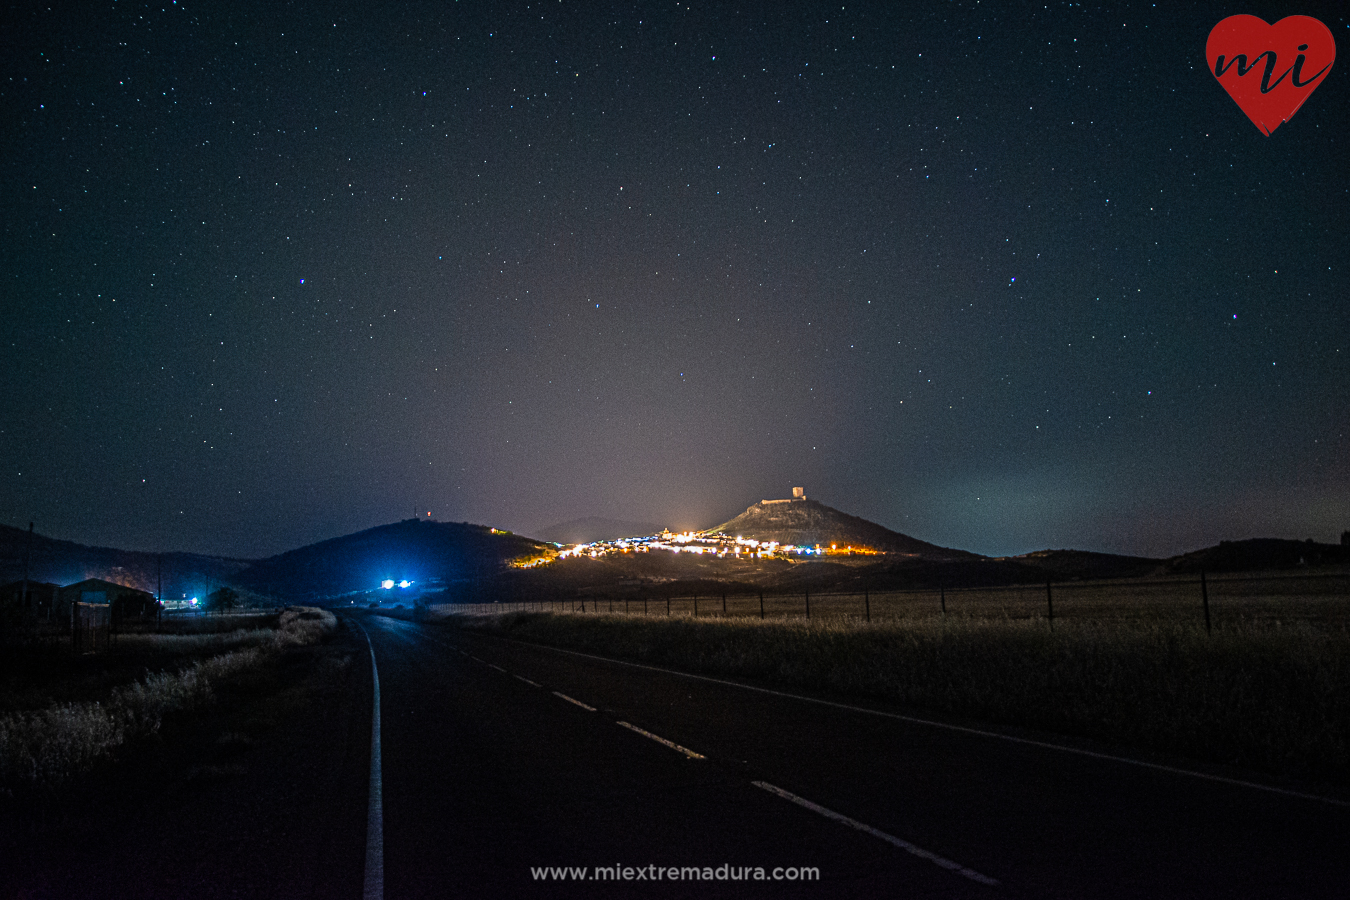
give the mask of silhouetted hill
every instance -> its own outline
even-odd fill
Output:
[[[1069,578],[1090,579],[1105,579],[1143,577],[1158,572],[1164,561],[1159,559],[1073,550],[1041,550],[1006,559],[1051,576],[1055,579]]]
[[[1350,563],[1350,548],[1343,545],[1323,544],[1308,540],[1303,542],[1283,539],[1250,539],[1239,541],[1222,541],[1219,545],[1183,554],[1164,561],[1164,571],[1176,573],[1225,572],[1267,569],[1284,569],[1300,567],[1345,564]]]
[[[585,544],[631,537],[653,535],[662,531],[662,526],[646,523],[638,523],[595,517],[588,517],[557,524],[541,530],[534,536],[541,540],[566,545]]]
[[[209,583],[218,585],[249,565],[248,560],[179,552],[161,554],[82,545],[33,533],[28,577],[35,581],[70,585],[88,578],[97,578],[155,593],[162,573],[163,595],[166,600],[202,594]],[[30,538],[26,530],[0,525],[0,585],[23,578],[25,552]]]
[[[929,559],[980,559],[977,554],[940,547],[890,530],[878,524],[842,512],[810,499],[761,501],[729,521],[708,530],[763,541],[770,541],[801,546],[852,546]]]
[[[236,584],[293,601],[323,599],[358,591],[376,589],[386,579],[411,581],[424,586],[436,580],[447,585],[494,576],[512,560],[553,554],[553,548],[533,540],[487,527],[465,523],[444,523],[410,519],[303,547],[255,563],[233,578]]]

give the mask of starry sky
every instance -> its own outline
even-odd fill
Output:
[[[0,354],[0,509],[7,524],[82,543],[257,557],[425,512],[525,532],[589,515],[703,529],[801,484],[809,497],[927,541],[997,556],[1060,547],[1162,556],[1254,535],[1335,541],[1350,524],[1350,95],[1342,60],[1290,122],[1265,137],[1208,72],[1204,44],[1212,26],[1230,14],[1316,16],[1350,50],[1350,15],[1340,3],[871,3],[339,2],[57,2],[0,12]]]

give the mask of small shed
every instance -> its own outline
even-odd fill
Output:
[[[39,618],[45,617],[54,606],[60,587],[55,584],[31,580],[25,581],[21,580],[0,586],[0,607],[9,608],[26,617]]]
[[[152,616],[159,608],[153,594],[149,592],[108,581],[94,578],[61,587],[58,592],[56,615],[64,621],[73,615],[74,604],[107,606],[109,614],[114,620]]]

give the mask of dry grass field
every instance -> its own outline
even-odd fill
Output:
[[[1323,572],[1312,574],[1240,575],[1206,576],[1203,586],[1199,576],[1140,580],[1074,581],[1000,587],[840,593],[775,592],[727,594],[655,593],[639,600],[596,597],[502,604],[489,603],[432,607],[441,611],[478,612],[528,611],[621,613],[632,615],[714,618],[808,618],[821,619],[906,620],[945,615],[958,618],[1029,619],[1157,624],[1165,623],[1205,625],[1207,604],[1211,628],[1234,623],[1275,625],[1293,622],[1350,625],[1350,572]]]
[[[158,730],[165,716],[210,702],[215,686],[261,665],[285,649],[315,643],[337,628],[333,614],[325,610],[294,608],[246,623],[251,627],[212,631],[207,627],[190,627],[177,634],[122,634],[105,653],[74,656],[60,643],[26,647],[22,659],[11,658],[0,682],[0,793],[59,785],[132,739]],[[239,624],[219,616],[216,629]]]

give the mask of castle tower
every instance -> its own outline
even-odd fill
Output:
[[[793,487],[792,491],[793,499],[805,499],[804,487]]]

